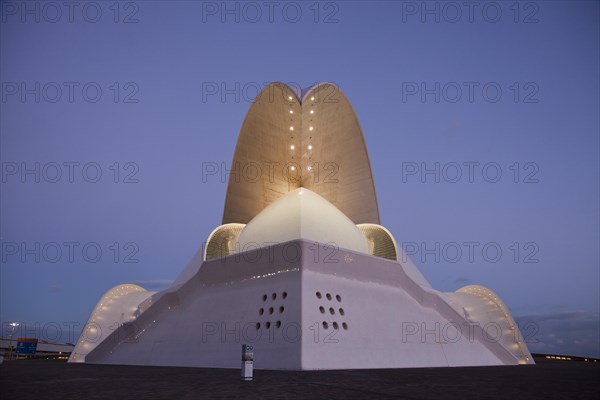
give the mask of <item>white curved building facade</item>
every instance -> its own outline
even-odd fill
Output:
[[[378,207],[369,159],[360,126],[348,99],[332,84],[316,85],[299,95],[286,85],[276,83],[265,88],[252,105],[242,127],[233,162],[268,169],[272,172],[253,179],[229,180],[222,225],[216,228],[169,289],[154,294],[134,285],[121,285],[108,292],[95,308],[69,362],[239,368],[242,344],[253,344],[256,368],[303,370],[533,364],[533,360],[506,306],[494,292],[481,286],[467,286],[453,293],[442,293],[434,289],[396,243],[392,233],[380,225]]]

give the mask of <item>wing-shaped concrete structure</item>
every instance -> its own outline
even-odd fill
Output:
[[[241,129],[231,168],[236,172],[229,180],[222,223],[247,223],[263,209],[281,196],[299,187],[310,189],[331,203],[355,223],[379,223],[378,204],[368,154],[360,125],[352,107],[345,95],[334,84],[324,83],[310,87],[300,99],[293,89],[279,83],[268,86],[260,93],[250,108]]]
[[[157,293],[148,292],[136,285],[121,285],[110,290],[96,306],[71,357],[70,362],[239,368],[241,344],[253,344],[256,368],[299,370],[531,364],[533,360],[513,318],[497,294],[483,286],[467,286],[449,294],[436,291],[397,244],[391,232],[380,224],[372,173],[361,129],[347,98],[332,84],[321,84],[303,91],[301,96],[284,84],[271,84],[257,98],[244,121],[233,160],[237,173],[230,176],[222,225],[213,230],[206,242],[168,289]]]

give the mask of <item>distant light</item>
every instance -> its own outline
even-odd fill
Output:
[[[308,145],[308,150],[312,150],[313,146],[312,145]]]
[[[311,171],[313,169],[311,168],[313,167],[309,166],[307,167],[308,171]]]
[[[294,99],[293,98],[292,96],[288,96],[288,98],[290,101]]]
[[[293,131],[294,129],[294,127],[292,126],[290,126],[290,131]]]
[[[314,128],[311,126],[309,127],[309,131],[313,131]]]
[[[314,114],[314,110],[310,110],[310,114]]]
[[[291,150],[294,150],[295,148],[294,144],[293,146],[292,144],[290,147]]]
[[[315,99],[315,98],[313,95],[311,98],[311,101],[314,101]]]
[[[289,113],[292,114],[293,114],[293,110],[290,110]]]
[[[295,170],[295,166],[291,166],[290,168],[293,172]]]

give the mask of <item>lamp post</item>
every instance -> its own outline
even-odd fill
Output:
[[[12,329],[9,336],[9,360],[12,360],[12,351],[13,349],[12,338],[16,329],[20,324],[16,322],[13,322],[8,325],[10,325]]]

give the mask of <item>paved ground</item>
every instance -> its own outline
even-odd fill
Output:
[[[6,362],[0,366],[0,395],[1,399],[79,399],[194,399],[203,398],[226,399],[234,398],[243,399],[273,398],[342,399],[358,398],[453,399],[600,399],[600,363],[568,362],[548,362],[530,366],[367,370],[313,371],[298,372],[278,371],[255,371],[255,380],[246,383],[239,379],[239,370],[192,368],[145,367],[72,364],[57,361],[22,360]]]

